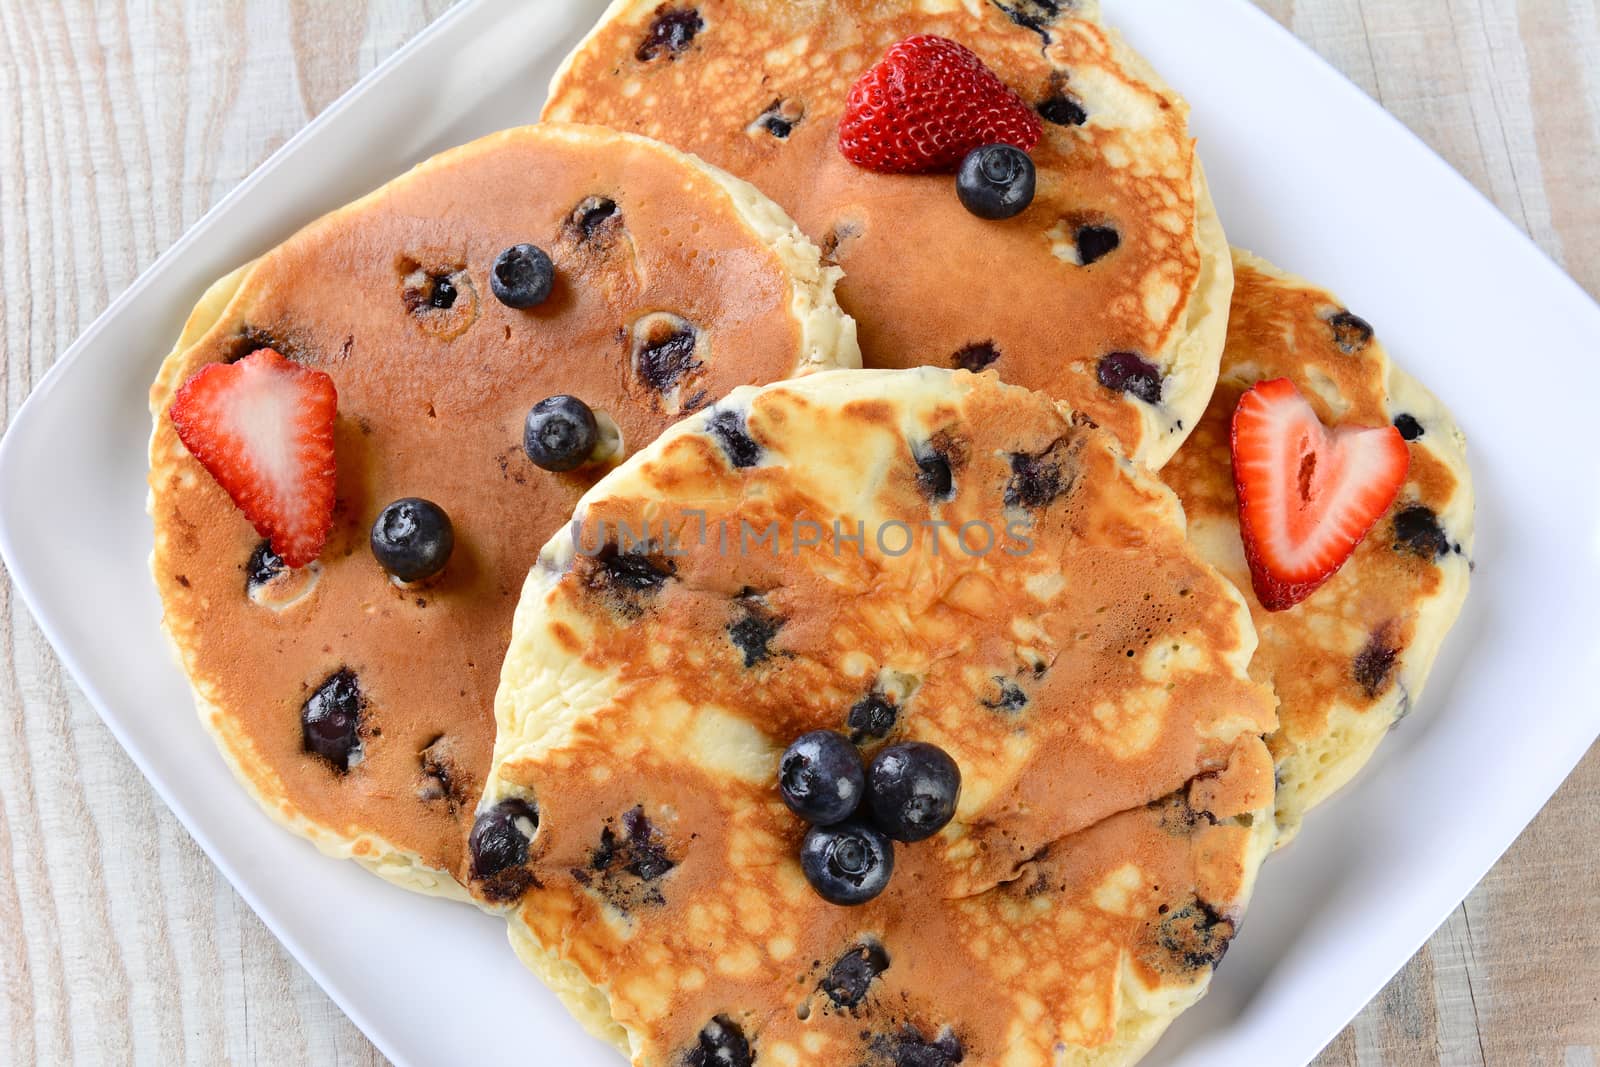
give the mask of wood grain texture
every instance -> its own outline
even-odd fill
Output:
[[[212,204],[337,95],[448,7],[446,0],[0,0],[0,403],[8,419],[55,357],[123,289]],[[0,575],[0,1063],[381,1064],[381,1057],[288,956],[189,839],[84,701]],[[1257,0],[1262,8],[1300,36],[1419,133],[1590,290],[1600,295],[1600,6],[1586,0]],[[1600,752],[1594,752],[1445,926],[1317,1061],[1332,1065],[1593,1065],[1600,1061],[1600,928],[1587,913],[1600,899]]]

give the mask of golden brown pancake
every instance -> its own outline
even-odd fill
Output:
[[[1214,385],[1225,325],[1232,266],[1188,128],[1188,105],[1099,20],[1098,3],[1022,0],[617,0],[556,77],[544,117],[598,123],[666,140],[752,181],[785,207],[845,274],[839,302],[857,321],[867,366],[994,368],[1005,380],[1049,393],[1113,432],[1130,455],[1159,468],[1194,426]],[[960,206],[951,175],[881,175],[850,164],[837,149],[837,126],[850,85],[895,42],[918,33],[942,34],[969,47],[1044,117],[1044,137],[1034,153],[1039,191],[1030,209],[1005,223],[979,220]]]
[[[527,858],[478,871],[477,892],[507,905],[514,946],[585,1024],[643,1066],[749,1062],[704,1053],[736,1029],[761,1065],[1130,1063],[1203,991],[1236,928],[1271,833],[1272,770],[1261,735],[1275,724],[1271,694],[1245,676],[1255,638],[1238,592],[1190,549],[1176,498],[1125,458],[1108,434],[991,374],[922,370],[833,372],[734,394],[673,428],[595,487],[528,577],[498,693],[496,755],[479,820],[517,823]],[[865,753],[908,738],[942,746],[963,772],[956,818],[933,839],[900,847],[884,894],[855,909],[828,905],[806,882],[796,857],[805,828],[776,790],[779,755],[798,735],[818,727],[850,732]]]
[[[155,525],[154,575],[164,604],[164,622],[194,688],[200,712],[236,773],[270,813],[333,855],[348,856],[413,889],[458,896],[463,844],[491,754],[493,696],[520,586],[542,545],[601,471],[554,475],[533,466],[521,449],[523,420],[532,404],[552,394],[576,394],[619,427],[625,454],[646,444],[684,412],[703,406],[734,387],[857,360],[852,328],[832,299],[834,276],[785,215],[747,185],[663,145],[597,128],[551,125],[506,131],[436,157],[356,203],[323,218],[209,292],[152,389],[151,512]],[[332,376],[338,390],[337,502],[332,533],[319,561],[299,572],[274,567],[248,521],[179,441],[165,412],[177,387],[200,368],[266,346]],[[444,574],[419,588],[399,588],[371,555],[367,532],[385,504],[412,495],[442,505],[454,524],[456,548]],[[342,670],[354,676],[361,698],[360,747],[346,770],[305,749],[300,710],[312,693]],[[491,292],[488,270],[501,250],[524,241],[542,246],[555,260],[557,283],[548,302],[528,312],[505,307]]]
[[[1261,642],[1249,673],[1277,690],[1280,728],[1269,739],[1279,778],[1277,809],[1281,842],[1293,837],[1305,813],[1355,775],[1390,728],[1415,705],[1445,634],[1456,619],[1467,592],[1473,536],[1473,496],[1463,437],[1446,409],[1422,385],[1393,365],[1367,322],[1352,314],[1332,295],[1245,252],[1237,252],[1232,313],[1218,389],[1199,427],[1162,474],[1187,511],[1191,540],[1203,556],[1237,584],[1250,606]],[[1240,538],[1229,445],[1231,418],[1241,394],[1258,380],[1290,377],[1327,425],[1397,426],[1409,442],[1410,468],[1399,498],[1338,573],[1308,599],[1285,611],[1267,612],[1254,597]]]

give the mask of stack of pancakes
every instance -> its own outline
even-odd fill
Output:
[[[164,622],[222,754],[265,810],[324,849],[412,889],[470,900],[506,915],[514,948],[585,1026],[640,1065],[1131,1064],[1203,991],[1241,922],[1260,864],[1414,706],[1469,584],[1473,503],[1461,432],[1429,391],[1391,363],[1370,326],[1329,294],[1225,243],[1179,97],[1101,21],[1095,0],[617,0],[556,76],[542,123],[449,151],[301,232],[208,291],[153,385],[150,501]],[[1397,426],[1412,460],[1401,495],[1343,568],[1303,604],[1269,613],[1250,590],[1227,434],[1238,397],[1256,381],[1287,377],[1329,426]],[[893,43],[923,32],[963,42],[1042,116],[1037,197],[1016,219],[984,222],[962,209],[945,176],[873,173],[840,155],[836,130],[851,83]],[[177,438],[166,409],[196,370],[267,346],[337,384],[337,503],[327,548],[307,569],[270,568],[258,534]],[[907,739],[939,744],[963,772],[956,818],[929,842],[901,849],[891,887],[861,908],[829,905],[808,886],[795,855],[805,828],[777,796],[777,760],[791,740],[819,727],[848,732],[866,754]],[[377,511],[408,495],[435,500],[452,516],[458,548],[441,577],[414,587],[392,583],[364,544]],[[528,407],[550,395],[575,394],[616,425],[622,447],[606,466],[557,475],[532,465],[519,445]],[[299,710],[337,672],[360,680],[360,757],[339,768],[305,750]],[[521,312],[495,300],[487,273],[499,251],[525,241],[549,251],[559,283],[549,302]],[[474,857],[472,828],[513,811],[524,858],[486,873]]]

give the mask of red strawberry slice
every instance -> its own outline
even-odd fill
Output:
[[[235,364],[209,364],[180,387],[168,413],[182,442],[219,484],[288,566],[297,568],[313,561],[321,552],[331,527],[335,492],[334,424],[337,405],[336,387],[328,374],[292,363],[271,349],[260,349]]]
[[[971,150],[987,144],[1004,143],[1029,151],[1041,137],[1040,118],[969,49],[944,37],[923,33],[898,42],[856,81],[849,92],[839,131],[840,152],[858,166],[885,172],[910,173],[953,170]]]
[[[1409,467],[1409,452],[1400,432],[1391,426],[1324,428],[1310,404],[1288,378],[1259,382],[1241,397],[1232,421],[1232,458],[1242,538],[1256,596],[1268,611],[1284,610],[1302,601],[1335,574],[1398,496]]]

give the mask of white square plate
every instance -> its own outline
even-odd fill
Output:
[[[1590,444],[1589,378],[1600,341],[1600,309],[1465,182],[1386,113],[1245,1],[1106,0],[1107,16],[1189,99],[1217,201],[1231,239],[1334,289],[1378,326],[1391,352],[1444,398],[1470,436],[1479,503],[1475,587],[1422,707],[1389,739],[1359,781],[1311,818],[1297,843],[1267,864],[1251,914],[1209,997],[1180,1021],[1152,1056],[1166,1066],[1307,1062],[1413,953],[1531,819],[1599,732],[1600,470]],[[600,12],[601,0],[465,0],[295,137],[166,253],[64,354],[19,412],[0,450],[0,548],[19,592],[106,723],[209,855],[295,956],[389,1057],[402,1065],[502,1061],[510,1050],[550,1064],[612,1064],[616,1057],[585,1036],[507,950],[500,920],[396,890],[280,831],[238,790],[199,724],[158,627],[159,605],[145,568],[152,535],[144,512],[148,384],[190,308],[210,281],[431,153],[501,127],[535,119],[554,66]]]

